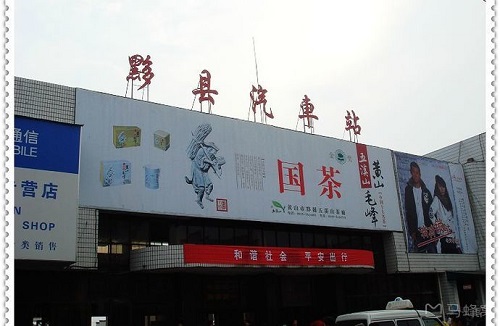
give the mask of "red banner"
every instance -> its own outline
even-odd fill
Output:
[[[290,266],[316,266],[331,267],[335,266],[350,267],[359,267],[374,268],[374,261],[373,252],[367,250],[339,249],[300,248],[278,247],[234,246],[212,245],[204,245],[184,244],[184,264],[194,263],[217,264],[240,265]]]

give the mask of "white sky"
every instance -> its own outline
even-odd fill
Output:
[[[314,114],[320,118],[315,123],[315,134],[349,140],[345,118],[346,110],[354,110],[362,128],[358,141],[370,145],[421,155],[460,141],[486,131],[486,111],[494,100],[485,96],[487,88],[486,52],[493,47],[486,36],[486,18],[492,16],[491,5],[481,0],[378,0],[340,1],[336,0],[294,1],[183,0],[113,1],[16,0],[14,4],[14,75],[21,77],[124,96],[127,88],[128,57],[137,54],[152,56],[154,77],[149,92],[149,101],[190,109],[201,71],[206,68],[211,74],[211,88],[218,91],[211,113],[248,120],[251,85],[257,85],[252,37],[255,41],[260,84],[267,90],[267,108],[271,108],[275,116],[268,124],[296,130],[301,100],[307,95],[315,107]],[[142,94],[135,91],[134,98],[140,98]],[[197,100],[193,109],[200,110]],[[302,121],[297,128],[302,130]]]

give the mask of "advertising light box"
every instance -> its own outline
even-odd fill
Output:
[[[226,117],[77,89],[76,123],[82,124],[82,153],[80,187],[80,205],[86,207],[157,214],[328,226],[374,230],[402,231],[399,203],[392,156],[389,150]]]
[[[78,182],[80,139],[80,126],[35,119],[15,115],[14,125],[14,163],[15,169],[14,182],[15,254],[15,259],[34,260],[69,261],[75,261],[76,255],[76,222],[78,214]]]

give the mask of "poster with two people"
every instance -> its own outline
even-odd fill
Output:
[[[394,152],[399,190],[400,190],[402,210],[408,248],[408,252],[419,253],[471,254],[477,253],[477,246],[472,215],[463,170],[460,164],[447,162],[398,152]]]

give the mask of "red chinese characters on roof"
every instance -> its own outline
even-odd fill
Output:
[[[354,110],[351,110],[352,114],[348,111],[347,110],[347,114],[345,117],[346,121],[346,125],[345,130],[350,132],[349,133],[351,141],[351,135],[351,129],[354,135],[354,141],[357,142],[357,136],[360,135],[361,127],[358,123],[359,117],[355,114]]]
[[[313,119],[318,120],[318,117],[315,115],[313,115],[314,107],[307,95],[304,95],[304,99],[302,101],[300,105],[302,112],[299,116],[300,119],[303,119],[304,129],[304,133],[307,126],[310,130],[312,134],[314,131]]]
[[[252,89],[250,93],[251,104],[251,108],[253,112],[254,116],[254,121],[255,123],[256,109],[258,105],[260,108],[261,114],[261,118],[263,118],[263,122],[265,122],[266,118],[267,117],[273,120],[274,116],[271,108],[269,108],[269,112],[267,112],[266,107],[267,101],[266,97],[267,89],[262,88],[262,87],[259,83],[258,87],[253,86],[252,84]],[[264,116],[262,116],[262,113],[264,113]]]
[[[211,106],[215,101],[211,94],[218,95],[218,91],[211,89],[211,75],[208,70],[204,69],[199,76],[198,88],[194,89],[192,92],[195,96],[199,94],[200,111],[202,111],[202,102],[208,101],[208,112],[211,113]]]
[[[143,84],[137,89],[139,90],[150,84],[151,80],[154,76],[151,66],[153,62],[148,54],[145,59],[142,55],[137,54],[129,57],[129,62],[130,68],[128,76],[126,78],[127,81],[134,81],[136,80],[143,81]],[[140,79],[142,74],[142,80]]]

